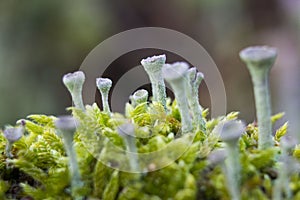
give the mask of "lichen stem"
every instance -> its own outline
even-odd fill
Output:
[[[130,99],[133,107],[135,107],[140,104],[145,103],[147,102],[148,96],[148,91],[143,89],[139,89],[141,90],[136,90],[138,91],[134,92],[134,94],[130,96]]]
[[[110,116],[111,112],[108,99],[110,89],[112,86],[112,81],[110,79],[106,78],[97,78],[96,80],[96,84],[101,94],[102,99],[103,111],[109,114]]]
[[[269,73],[277,55],[277,52],[275,48],[268,47],[264,46],[258,46],[256,47],[250,47],[245,49],[240,52],[240,57],[246,64],[250,72],[253,84],[254,90],[256,110],[258,125],[259,136],[258,141],[258,148],[262,150],[270,147],[273,145],[272,136],[271,111],[271,106],[269,90]]]
[[[204,77],[204,75],[200,72],[197,73],[195,67],[188,69],[188,80],[189,78],[188,85],[187,94],[189,106],[191,110],[192,111],[194,124],[196,125],[197,129],[197,130],[201,130],[204,133],[206,133],[206,125],[205,121],[202,116],[202,107],[199,102],[199,98],[198,91],[199,86]]]
[[[228,121],[220,123],[213,131],[219,134],[222,141],[226,142],[226,154],[228,155],[226,160],[225,161],[225,165],[226,167],[224,171],[225,171],[228,187],[231,197],[231,199],[235,200],[239,200],[240,198],[240,192],[241,172],[241,168],[239,148],[238,141],[242,134],[245,130],[245,125],[241,121],[233,120],[232,121]]]
[[[73,139],[72,132],[67,132],[63,134],[63,138],[66,151],[67,155],[69,156],[69,160],[70,172],[72,178],[71,182],[72,180],[71,186],[72,184],[72,188],[75,187],[77,188],[82,186],[81,177],[80,172],[79,174],[79,169],[76,157],[76,153],[74,148],[73,147]]]
[[[184,62],[175,62],[177,63],[169,64],[165,64],[162,71],[163,71],[163,76],[167,82],[171,85],[172,88],[177,102],[178,108],[180,112],[182,127],[182,133],[187,133],[193,130],[192,122],[191,118],[189,114],[188,102],[186,97],[187,83],[188,78],[187,77],[188,64]]]
[[[162,74],[162,68],[165,63],[166,59],[166,55],[160,55],[158,56],[149,57],[147,58],[142,60],[141,63],[148,75],[151,83],[152,89],[153,101],[156,101],[162,104],[166,111],[166,94],[165,85]]]
[[[71,116],[63,116],[58,118],[55,122],[56,127],[58,130],[58,134],[62,136],[66,152],[69,158],[69,165],[71,178],[71,182],[72,196],[76,199],[80,200],[84,198],[77,192],[83,187],[83,183],[81,180],[81,176],[79,170],[77,159],[77,156],[75,150],[73,146],[73,140],[76,129],[78,125],[78,122]]]
[[[83,110],[85,109],[82,97],[82,88],[85,80],[85,76],[83,72],[81,71],[76,71],[78,72],[70,73],[69,73],[63,76],[63,82],[64,84],[67,88],[71,95],[73,103],[74,103],[75,107],[80,109]]]
[[[11,152],[13,143],[12,143],[8,141],[5,148],[5,154],[7,158],[13,158],[13,154]]]
[[[12,149],[13,144],[20,139],[23,135],[24,134],[25,120],[20,120],[20,125],[17,121],[17,127],[9,127],[4,130],[4,137],[6,138],[7,142],[5,149],[5,154],[7,158],[13,158]]]
[[[239,159],[240,157],[239,150],[237,145],[235,146],[228,145],[226,149],[227,153],[228,156],[226,161],[225,162],[227,175],[228,186],[230,191],[231,197],[231,199],[235,200],[239,200],[240,198],[240,174],[241,170],[240,167],[240,163]]]
[[[118,127],[118,132],[120,136],[124,139],[127,151],[127,155],[128,153],[130,167],[132,172],[139,172],[140,170],[138,158],[137,153],[136,142],[135,137],[135,133],[133,124],[129,123],[126,123]]]
[[[273,194],[272,198],[275,200],[281,200],[284,194],[285,198],[288,199],[292,199],[292,191],[289,185],[290,178],[291,174],[298,170],[299,168],[299,163],[291,156],[289,154],[295,147],[297,143],[297,139],[288,135],[286,135],[281,138],[280,144],[281,150],[281,162],[279,166],[278,174],[278,178],[275,181],[274,189],[273,190]]]

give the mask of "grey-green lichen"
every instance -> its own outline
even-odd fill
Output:
[[[110,199],[142,199],[146,200],[175,199],[179,200],[192,199],[226,199],[300,199],[300,177],[299,173],[300,145],[296,142],[287,142],[288,123],[284,123],[275,133],[273,142],[266,147],[260,148],[261,129],[254,122],[245,126],[239,122],[237,111],[212,119],[207,118],[207,109],[202,110],[202,114],[205,127],[205,132],[193,124],[195,117],[186,99],[183,108],[181,96],[186,93],[181,88],[188,88],[187,84],[192,80],[187,77],[188,69],[188,64],[179,64],[181,69],[164,75],[167,81],[178,81],[182,85],[174,87],[175,100],[165,99],[165,106],[161,101],[139,102],[126,104],[127,110],[125,115],[118,113],[109,113],[100,109],[97,104],[83,106],[79,97],[75,106],[68,109],[72,114],[71,120],[43,115],[30,115],[22,123],[15,126],[10,126],[10,130],[17,130],[21,126],[25,129],[21,137],[16,135],[18,140],[11,145],[9,153],[5,153],[9,139],[8,135],[11,131],[0,130],[0,199],[7,199]],[[130,154],[123,156],[120,150],[141,153],[150,153],[164,149],[169,147],[167,152],[156,157],[153,162],[146,165],[142,162],[143,156],[136,157]],[[284,115],[281,113],[267,119],[274,124]],[[182,129],[195,135],[188,144],[190,134],[180,134]],[[173,160],[174,153],[184,150],[183,154]],[[161,168],[159,162],[173,161]],[[121,168],[144,172],[142,173],[131,173]],[[138,97],[145,97],[146,92],[142,92]],[[164,69],[172,68],[177,66],[171,65]],[[186,115],[182,115],[183,110]]]
[[[111,113],[108,100],[109,93],[110,89],[112,86],[112,81],[110,79],[106,78],[97,78],[96,81],[97,88],[98,88],[101,94],[102,99],[102,103],[103,109],[104,111],[110,114]]]
[[[155,101],[160,102],[166,109],[166,91],[164,81],[162,75],[162,68],[165,63],[166,59],[166,55],[160,55],[158,56],[154,56],[146,58],[141,61],[141,63],[148,75],[150,79],[152,88],[153,101]]]
[[[118,130],[119,135],[123,138],[125,142],[128,155],[129,163],[130,163],[130,167],[132,171],[139,172],[139,163],[137,155],[136,143],[135,136],[136,138],[134,127],[134,125],[130,123],[125,123],[118,127],[117,132]]]
[[[82,109],[84,109],[84,105],[82,97],[82,91],[83,85],[85,81],[85,74],[81,71],[77,71],[73,73],[69,73],[63,76],[63,82],[64,84],[67,88],[71,95],[73,103],[74,103],[75,107]]]
[[[191,132],[193,128],[192,126],[192,122],[191,118],[189,114],[189,111],[187,99],[187,91],[186,93],[188,83],[188,79],[187,75],[189,67],[187,63],[183,62],[175,62],[177,63],[169,64],[165,64],[163,67],[163,71],[162,71],[164,79],[170,84],[172,88],[176,98],[181,118],[182,124],[182,132],[185,133]]]
[[[199,102],[199,100],[198,89],[200,84],[204,78],[204,77],[203,73],[197,71],[195,67],[188,69],[188,73],[187,75],[188,79],[187,90],[187,97],[189,105],[190,108],[193,114],[193,120],[196,127],[205,133],[206,131],[205,125],[205,121],[203,117],[202,116],[202,111],[203,109]]]
[[[215,132],[220,135],[221,140],[225,142],[226,146],[227,158],[225,163],[226,167],[224,170],[224,174],[225,174],[230,194],[232,200],[239,200],[240,198],[241,171],[240,162],[240,158],[238,142],[242,134],[245,130],[245,126],[242,122],[235,120],[230,120],[232,121],[227,121],[219,123],[217,127],[216,126],[213,132]]]
[[[73,143],[75,132],[79,124],[77,120],[71,116],[61,116],[55,121],[55,125],[57,129],[57,133],[62,136],[65,148],[66,153],[69,158],[69,166],[71,177],[71,193],[73,198],[77,200],[80,200],[84,198],[78,193],[78,192],[83,185],[83,182],[81,181],[81,177],[78,166],[77,156],[73,146]]]
[[[134,94],[129,97],[131,101],[132,106],[135,107],[140,104],[143,104],[147,102],[148,98],[148,91],[144,89],[139,89],[141,90],[136,90],[138,91],[134,92]]]
[[[17,142],[16,141],[20,140],[24,133],[24,129],[25,123],[23,119],[20,125],[21,126],[15,127],[6,127],[3,133],[3,134],[7,141],[5,151],[5,155],[9,158],[13,158],[13,156],[11,152],[13,143]]]
[[[273,145],[272,136],[271,113],[271,104],[269,86],[269,75],[271,68],[273,65],[277,56],[277,51],[274,47],[260,46],[253,47],[249,47],[245,49],[240,52],[240,57],[246,64],[251,76],[254,88],[256,111],[257,116],[259,133],[260,133],[259,138],[259,149],[265,149],[270,147]]]

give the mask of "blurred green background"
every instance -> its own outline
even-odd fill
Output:
[[[300,53],[300,0],[294,0],[174,0],[154,1],[133,0],[119,1],[99,0],[67,0],[63,1],[53,0],[29,0],[25,1],[9,0],[0,0],[0,126],[7,124],[14,124],[16,120],[35,113],[41,113],[58,115],[66,113],[65,108],[71,105],[71,98],[61,81],[62,75],[68,72],[77,70],[86,56],[94,47],[107,38],[122,31],[133,28],[151,26],[170,28],[181,32],[198,41],[208,52],[217,64],[225,82],[227,97],[227,112],[237,110],[241,111],[241,117],[250,122],[255,119],[255,111],[252,87],[250,77],[245,66],[238,57],[238,52],[245,47],[251,45],[263,44],[278,47],[279,55],[271,74],[271,81],[273,112],[286,111],[295,119],[299,120]],[[201,101],[204,106],[209,106],[209,95],[202,85]],[[122,59],[125,65],[126,59]]]

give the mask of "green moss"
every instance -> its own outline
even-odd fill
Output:
[[[110,159],[114,159],[114,165],[121,165],[123,161],[117,159],[115,154],[110,155],[109,147],[111,143],[125,149],[123,140],[118,134],[116,129],[127,117],[113,113],[111,118],[105,113],[103,113],[96,104],[87,107],[85,112],[79,109],[71,108],[74,116],[79,119],[82,125],[77,130],[74,145],[77,153],[79,166],[84,183],[81,193],[89,197],[112,199],[139,199],[165,199],[169,198],[180,199],[196,199],[197,195],[203,196],[198,199],[229,199],[224,175],[218,164],[212,168],[205,160],[214,149],[222,148],[223,144],[212,132],[213,128],[221,122],[238,118],[237,111],[216,119],[207,120],[207,135],[199,131],[197,132],[191,145],[183,155],[170,165],[157,171],[145,173],[140,176],[114,170],[97,160],[97,155]],[[26,121],[26,133],[21,140],[15,143],[13,147],[16,158],[12,160],[7,159],[3,154],[6,142],[1,132],[0,138],[1,166],[1,186],[0,195],[9,197],[5,193],[15,181],[24,190],[19,196],[30,196],[36,199],[57,198],[71,199],[69,188],[70,182],[66,155],[61,138],[55,134],[55,129],[53,123],[55,117],[42,115],[30,115]],[[274,184],[274,178],[270,172],[277,172],[277,162],[276,158],[280,153],[280,148],[276,147],[265,150],[257,150],[257,129],[253,124],[249,124],[240,141],[240,147],[242,171],[242,179],[241,198],[245,199],[249,193],[254,198],[269,198]],[[135,124],[138,136],[137,148],[139,152],[152,152],[162,148],[175,139],[167,136],[172,132],[176,133],[180,126],[180,121],[173,117],[177,109],[174,105],[169,107],[173,111],[167,114],[161,105],[156,103],[134,108],[131,114],[131,118]],[[292,192],[300,190],[298,182],[299,177],[294,175],[291,184]],[[281,137],[286,130],[285,123],[277,132],[277,138]],[[299,147],[295,147],[294,156],[298,159],[300,154]],[[148,116],[147,121],[138,121],[141,114]],[[12,175],[11,167],[19,170],[17,175]],[[169,148],[170,153],[181,147],[174,145],[175,149]],[[172,155],[166,154],[165,158]]]

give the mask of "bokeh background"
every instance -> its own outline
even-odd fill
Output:
[[[200,43],[208,52],[216,63],[223,77],[227,95],[227,112],[239,110],[241,117],[250,122],[255,121],[255,112],[253,92],[250,77],[245,66],[238,57],[238,52],[246,46],[261,44],[278,47],[279,55],[271,74],[271,84],[273,113],[286,111],[295,122],[299,123],[300,99],[300,4],[300,0],[171,0],[157,1],[129,0],[123,1],[97,0],[42,0],[29,0],[25,1],[13,0],[0,0],[0,126],[7,124],[14,124],[16,120],[31,114],[40,113],[57,115],[66,113],[65,108],[71,105],[71,99],[61,81],[62,75],[68,72],[77,70],[89,52],[102,41],[115,34],[133,28],[149,26],[170,28],[181,32],[191,37]],[[126,68],[127,63],[132,63],[133,56],[139,59],[148,53],[141,51],[125,55],[113,64]],[[210,106],[209,96],[204,83],[201,88],[201,103],[206,107]],[[114,70],[110,70],[107,76],[115,77]],[[162,51],[150,50],[155,53]]]

